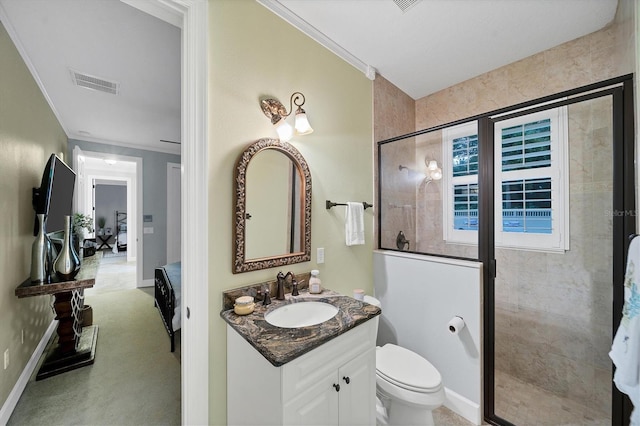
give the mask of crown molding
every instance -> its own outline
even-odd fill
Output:
[[[371,80],[375,79],[376,72],[375,68],[359,59],[316,28],[294,13],[277,0],[257,0],[257,2],[311,38],[366,75]]]

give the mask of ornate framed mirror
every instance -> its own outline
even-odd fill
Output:
[[[234,220],[235,228],[233,273],[240,273],[303,262],[311,260],[311,175],[306,161],[297,149],[290,144],[276,139],[265,138],[257,141],[246,148],[238,158],[235,169],[235,215]]]

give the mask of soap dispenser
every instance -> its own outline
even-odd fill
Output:
[[[322,292],[321,281],[319,277],[318,278],[319,272],[319,270],[311,270],[311,276],[309,280],[309,293],[314,294],[318,294]]]

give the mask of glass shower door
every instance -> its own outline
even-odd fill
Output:
[[[613,259],[613,107],[612,96],[604,96],[537,113],[497,122],[494,128],[495,160],[495,229],[497,274],[495,280],[495,364],[494,379],[495,415],[517,425],[611,425],[612,364],[608,356],[612,341]]]

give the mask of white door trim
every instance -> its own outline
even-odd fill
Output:
[[[155,0],[147,1],[125,0],[126,3],[167,22],[182,28],[182,112],[181,151],[182,173],[181,186],[182,198],[181,211],[182,219],[181,240],[190,242],[182,247],[182,295],[183,301],[181,346],[182,360],[182,425],[203,425],[209,423],[209,322],[208,287],[209,283],[207,266],[208,252],[208,134],[207,130],[208,76],[208,9],[207,0]]]
[[[177,163],[167,163],[167,245],[166,249],[167,263],[172,263],[181,260],[181,240],[180,236],[181,228],[181,213],[176,208],[181,209],[181,203],[180,185],[181,177],[181,164]]]

